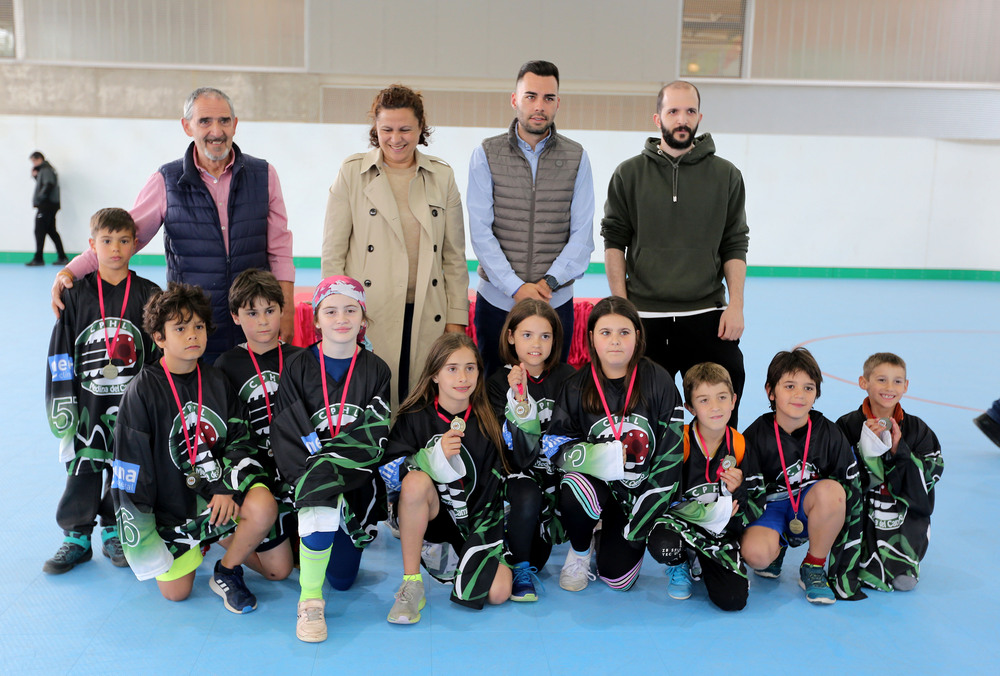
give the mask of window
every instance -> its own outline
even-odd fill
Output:
[[[747,1],[743,0],[685,0],[683,4],[683,22],[681,56],[679,71],[681,77],[717,77],[740,78],[742,73],[745,18]]]

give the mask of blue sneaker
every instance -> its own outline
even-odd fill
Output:
[[[690,598],[692,594],[692,580],[687,562],[674,566],[668,566],[666,572],[669,578],[667,590],[670,597],[679,600],[684,600]]]
[[[772,579],[777,579],[780,575],[784,557],[787,549],[787,547],[782,545],[776,558],[765,569],[754,569],[755,574],[761,577]]]
[[[534,582],[541,584],[537,576],[537,569],[533,567],[527,562],[520,562],[513,567],[512,571],[513,575],[512,592],[510,598],[511,601],[520,602],[533,602],[538,600]]]
[[[819,604],[831,604],[835,603],[836,599],[833,592],[830,588],[827,580],[826,573],[823,567],[811,565],[803,563],[800,567],[800,575],[799,586],[806,591],[806,598],[810,603]]]
[[[257,598],[249,591],[243,580],[243,571],[241,566],[236,566],[231,574],[226,574],[220,571],[221,560],[216,562],[213,575],[209,582],[211,589],[223,599],[226,608],[230,611],[237,614],[243,614],[251,612],[257,608]]]

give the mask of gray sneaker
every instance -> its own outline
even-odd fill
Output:
[[[401,624],[414,624],[420,620],[420,610],[424,607],[426,602],[422,580],[404,580],[395,595],[396,600],[387,618],[390,623]]]
[[[571,546],[568,550],[566,559],[560,573],[559,583],[561,588],[568,591],[575,592],[584,590],[588,586],[589,581],[597,579],[590,570],[593,545],[584,556],[575,553]]]
[[[296,637],[300,640],[306,642],[324,642],[327,638],[327,627],[324,612],[326,602],[322,599],[307,599],[298,603],[297,610]]]

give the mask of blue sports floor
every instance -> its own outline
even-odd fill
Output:
[[[2,356],[2,427],[7,468],[0,479],[0,504],[8,525],[0,555],[0,672],[7,674],[315,674],[324,673],[476,674],[775,673],[998,673],[993,652],[1000,620],[1000,584],[997,577],[1000,452],[970,422],[1000,394],[1000,286],[994,283],[749,278],[744,347],[748,377],[741,427],[766,410],[763,374],[775,351],[806,343],[827,375],[816,407],[833,419],[859,405],[863,394],[856,383],[864,357],[875,351],[896,351],[909,362],[910,391],[904,408],[926,420],[942,441],[946,468],[938,492],[931,545],[915,592],[887,594],[870,591],[867,601],[810,607],[796,583],[797,566],[805,548],[790,552],[780,581],[753,578],[748,608],[728,615],[711,607],[701,586],[687,602],[669,599],[662,569],[647,556],[638,584],[628,593],[614,592],[598,582],[577,595],[560,590],[557,581],[566,546],[557,547],[541,575],[545,588],[540,601],[471,611],[448,602],[448,589],[431,581],[422,620],[415,626],[391,626],[385,620],[401,575],[400,544],[385,531],[365,554],[360,577],[352,591],[326,594],[329,638],[324,644],[302,644],[294,636],[298,578],[270,584],[250,571],[246,579],[260,601],[257,611],[244,617],[229,613],[208,586],[206,572],[222,552],[215,546],[200,570],[191,599],[179,604],[163,600],[153,582],[139,583],[127,569],[116,569],[102,555],[62,576],[47,576],[40,569],[62,540],[53,515],[66,476],[44,416],[42,379],[50,327],[49,290],[56,269],[0,264],[0,281],[13,324]],[[602,277],[581,282],[577,296],[604,296],[607,288]],[[139,267],[138,273],[163,284],[162,269]],[[317,270],[302,270],[299,285],[318,282]]]

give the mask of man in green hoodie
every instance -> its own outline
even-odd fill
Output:
[[[743,356],[738,344],[744,328],[743,296],[749,235],[745,212],[745,190],[741,172],[729,162],[716,156],[711,135],[695,136],[702,117],[699,91],[690,83],[676,80],[660,89],[653,121],[663,136],[648,138],[641,153],[618,166],[610,182],[601,232],[604,239],[606,272],[612,294],[630,299],[640,311],[647,337],[647,355],[674,375],[702,362],[716,362],[730,372],[739,403],[745,380]],[[738,407],[731,417],[733,427],[737,424]]]

